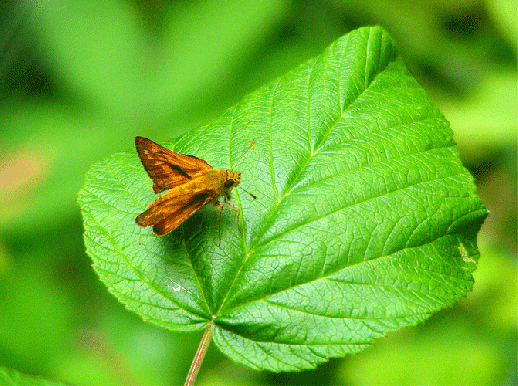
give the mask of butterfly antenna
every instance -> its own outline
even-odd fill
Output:
[[[236,186],[241,189],[245,192],[249,194],[254,200],[257,199],[257,196],[249,192],[240,186]]]
[[[248,148],[242,155],[238,160],[232,167],[231,169],[234,169],[237,164],[241,161],[244,156],[250,149],[255,143],[255,140],[253,140],[251,144]]]

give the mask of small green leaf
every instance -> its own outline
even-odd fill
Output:
[[[119,300],[147,320],[170,329],[199,330],[212,318],[215,323],[213,339],[220,350],[236,361],[256,369],[291,371],[314,367],[327,359],[362,350],[385,333],[426,320],[435,311],[450,306],[471,290],[477,258],[476,235],[488,212],[474,192],[473,178],[462,165],[447,121],[427,98],[425,92],[410,75],[386,33],[377,27],[357,30],[337,40],[323,54],[255,92],[211,124],[182,136],[172,145],[175,151],[204,158],[214,168],[230,168],[253,140],[257,142],[236,168],[242,175],[241,186],[258,196],[257,201],[235,188],[234,201],[242,210],[240,233],[235,221],[236,212],[225,208],[221,221],[221,243],[218,236],[218,211],[208,206],[169,235],[160,237],[134,224],[134,219],[156,196],[135,152],[118,154],[91,167],[79,196],[85,227],[85,242],[97,273]]]

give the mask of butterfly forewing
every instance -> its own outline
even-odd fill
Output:
[[[176,186],[171,187],[169,191],[149,204],[146,211],[136,217],[135,222],[141,226],[153,226],[153,230],[156,234],[161,235],[171,232],[187,219],[208,203],[212,201],[216,202],[221,194],[225,183],[225,171],[210,168],[201,175],[194,173],[194,177],[189,179],[176,179],[179,181]]]
[[[193,179],[202,175],[207,171],[213,169],[208,163],[194,156],[179,154],[161,146],[146,138],[140,137],[136,137],[135,142],[137,153],[146,171],[153,182],[153,192],[158,193],[167,190],[185,183]]]

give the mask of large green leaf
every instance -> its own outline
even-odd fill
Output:
[[[435,311],[450,306],[471,290],[477,257],[476,234],[488,211],[474,193],[473,179],[460,162],[449,125],[405,67],[387,34],[381,28],[364,28],[340,38],[321,55],[257,91],[212,123],[177,139],[171,147],[177,152],[197,155],[216,168],[229,168],[255,138],[256,143],[236,169],[242,173],[241,186],[259,196],[256,201],[236,189],[234,202],[242,209],[240,229],[236,225],[236,212],[226,209],[221,220],[221,243],[218,236],[218,211],[208,206],[168,236],[160,237],[135,225],[134,219],[156,196],[135,152],[117,154],[93,166],[78,197],[84,218],[86,246],[101,279],[126,306],[151,322],[174,330],[202,329],[212,318],[215,323],[213,338],[220,350],[238,362],[257,369],[288,371],[311,368],[328,358],[359,351],[387,332],[425,320]]]

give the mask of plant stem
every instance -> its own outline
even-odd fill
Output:
[[[193,386],[202,363],[211,339],[212,330],[215,323],[212,320],[207,326],[194,358],[185,382],[185,386]]]

